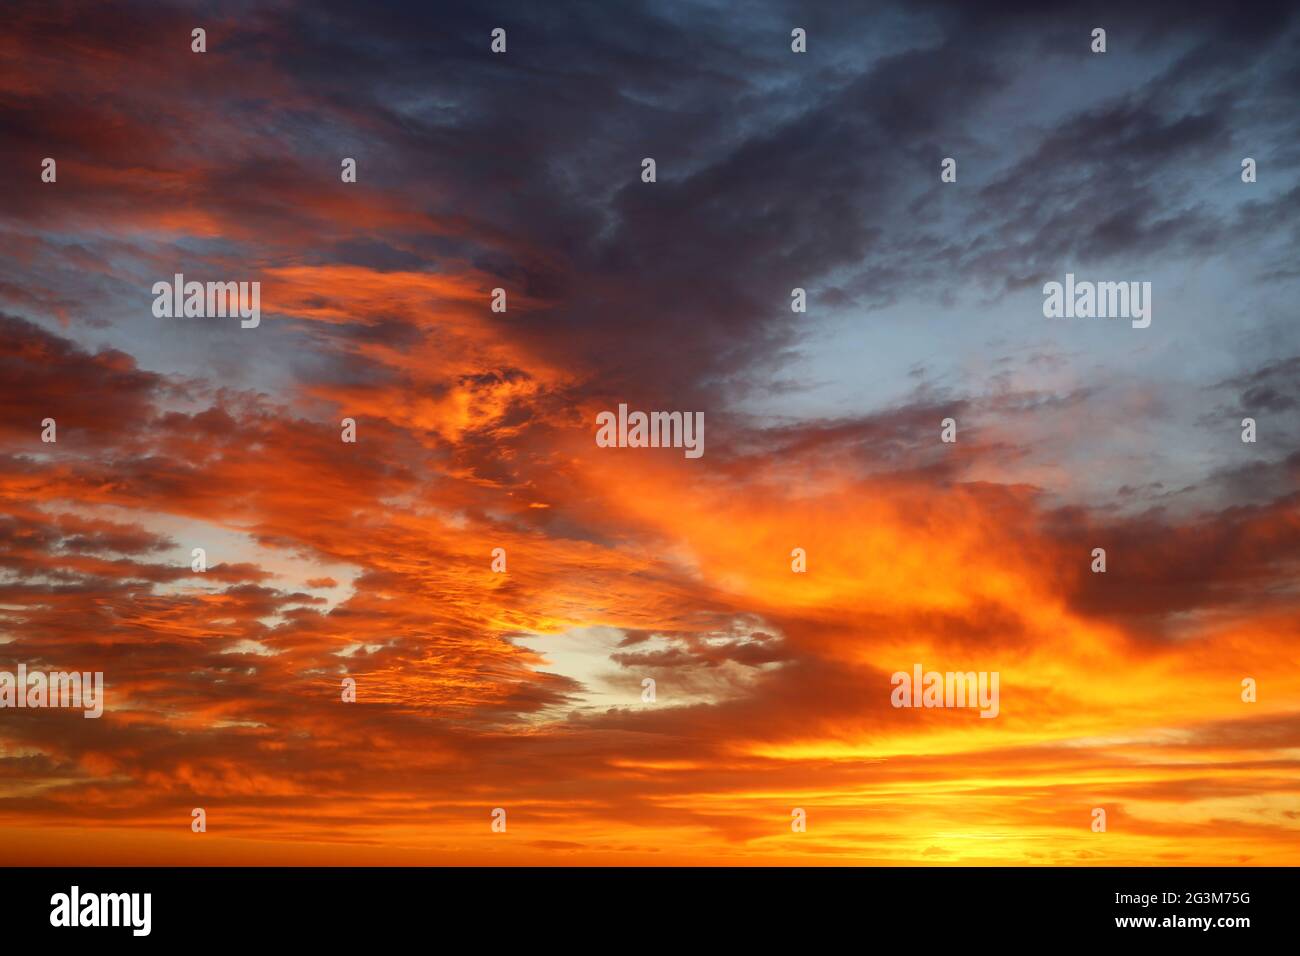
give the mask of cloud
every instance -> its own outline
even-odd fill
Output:
[[[0,82],[0,162],[33,175],[0,220],[0,668],[27,662],[105,671],[109,704],[99,721],[52,709],[5,712],[0,760],[0,833],[17,861],[193,862],[189,809],[208,808],[214,862],[1143,863],[1155,858],[1294,863],[1296,554],[1295,347],[1287,257],[1296,174],[1290,14],[1183,4],[1108,13],[1112,52],[1090,61],[1077,23],[1031,4],[856,7],[762,4],[742,21],[706,7],[547,8],[515,3],[365,9],[327,2],[209,17],[209,54],[188,52],[192,8],[125,4],[110,13],[19,3],[0,45],[25,66]],[[1142,340],[1039,325],[1034,283],[1076,263],[1170,270],[1168,308]],[[261,281],[263,327],[151,317],[147,289],[175,273]],[[594,414],[618,405],[704,411],[710,436],[704,459],[594,445]],[[919,662],[933,669],[999,671],[1001,715],[890,707],[890,674]],[[1236,189],[1242,149],[1268,160],[1255,193]],[[1087,829],[1094,805],[1119,822],[1103,845]],[[960,190],[938,183],[938,159],[960,155]],[[1259,416],[1262,441],[1241,448],[1236,421]],[[513,844],[489,832],[494,806],[507,807]],[[488,53],[488,30],[508,24],[510,54]],[[787,52],[796,17],[817,55]],[[44,155],[59,157],[57,184],[35,179]],[[810,832],[790,833],[791,807],[809,808]],[[790,312],[792,287],[809,289],[810,312]],[[659,182],[639,182],[642,157],[658,159]],[[340,182],[341,157],[358,159],[358,183]],[[42,418],[58,419],[58,444],[39,441]],[[957,444],[937,440],[945,417],[959,420]],[[1259,681],[1259,702],[1241,701],[1242,678]],[[1096,546],[1109,552],[1104,576],[1088,569]]]

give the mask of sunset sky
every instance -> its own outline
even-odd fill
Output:
[[[800,864],[1300,864],[1300,19],[1288,5],[911,2],[608,2],[89,4],[20,0],[0,17],[0,667],[104,672],[104,717],[60,709],[0,709],[0,864]],[[706,453],[596,446],[596,414],[618,408],[704,412]],[[1152,321],[1044,318],[1042,286],[1065,278],[1152,282]],[[890,674],[925,669],[1000,673],[1000,710],[892,708]],[[155,317],[152,284],[185,279],[261,282],[261,320]],[[1107,29],[1107,53],[1089,52],[1092,28]],[[940,182],[942,158],[957,158],[957,182]],[[207,53],[191,52],[192,28],[207,30]],[[807,289],[807,313],[791,311],[792,288]],[[1257,160],[1258,182],[1242,183],[1242,158]]]

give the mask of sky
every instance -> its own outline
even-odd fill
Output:
[[[76,3],[20,1],[6,6],[0,51],[0,669],[103,671],[105,711],[0,708],[0,862],[13,864],[312,865],[1293,865],[1300,862],[1300,118],[1300,19],[1295,4],[949,2],[861,3]],[[596,415],[619,407],[703,414],[706,450],[599,446]],[[1150,282],[1151,320],[1044,317],[1044,283],[1081,280]],[[892,706],[893,673],[925,670],[1000,674],[1000,711]],[[153,284],[189,280],[260,282],[260,321],[155,315]]]

